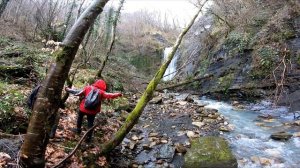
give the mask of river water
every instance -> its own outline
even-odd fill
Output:
[[[270,102],[263,102],[260,104],[252,105],[247,108],[248,110],[235,110],[230,104],[202,98],[201,100],[196,100],[200,103],[208,103],[205,107],[218,109],[220,113],[224,115],[228,120],[230,124],[234,125],[234,130],[228,133],[223,133],[224,137],[228,140],[239,163],[239,167],[248,168],[270,167],[279,168],[300,168],[300,137],[293,137],[289,140],[284,142],[282,141],[277,141],[270,139],[270,135],[275,132],[282,131],[288,132],[292,134],[298,131],[299,133],[299,127],[293,127],[285,126],[284,122],[293,122],[293,115],[286,112],[288,108],[282,107],[273,108]],[[258,120],[258,114],[271,114],[277,116],[276,119],[268,119],[264,120],[262,119]]]

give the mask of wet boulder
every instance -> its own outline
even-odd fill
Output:
[[[282,140],[280,141],[284,140],[285,140],[285,141],[290,139],[293,135],[286,132],[276,132],[278,133],[273,133],[270,137],[271,139],[278,140]]]
[[[163,159],[169,162],[172,161],[173,158],[175,153],[175,148],[169,144],[166,144],[162,145],[159,149],[157,154],[157,158],[162,159]]]
[[[187,168],[196,168],[200,167],[213,168],[237,168],[238,164],[237,165],[237,160],[233,155],[230,149],[228,144],[224,138],[211,136],[206,136],[208,137],[201,137],[196,139],[192,141],[191,145],[191,149],[189,149],[184,157],[184,162],[185,160],[184,167]]]
[[[189,95],[183,100],[188,102],[190,103],[193,103],[194,101],[193,96],[192,95]]]
[[[148,103],[153,104],[161,104],[163,101],[161,96],[156,96],[158,97],[155,97]]]

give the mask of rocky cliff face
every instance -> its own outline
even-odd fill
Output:
[[[193,74],[198,75],[211,74],[214,76],[209,79],[201,82],[199,87],[202,94],[209,95],[244,99],[247,98],[253,99],[262,98],[270,98],[276,101],[280,104],[291,105],[291,110],[300,110],[300,107],[297,107],[296,102],[300,100],[300,20],[299,3],[288,3],[286,2],[272,10],[264,20],[256,21],[251,20],[251,24],[237,25],[225,31],[220,29],[220,25],[214,23],[206,35],[202,35],[201,44],[200,57]]]

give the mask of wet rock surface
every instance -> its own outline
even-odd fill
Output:
[[[123,141],[121,145],[116,149],[112,155],[114,158],[112,166],[119,167],[123,165],[129,165],[133,167],[182,167],[184,162],[184,154],[188,151],[191,146],[191,139],[212,135],[219,135],[220,129],[227,126],[223,123],[229,123],[225,121],[224,116],[220,115],[216,109],[205,109],[203,104],[198,105],[196,102],[189,100],[194,97],[191,95],[181,95],[183,97],[178,97],[179,95],[171,94],[166,95],[160,95],[146,107],[139,121]],[[123,159],[118,160],[115,156],[117,153],[122,156],[118,157]],[[127,163],[123,164],[125,158],[127,158]]]
[[[286,132],[276,132],[278,133],[274,133],[269,137],[275,140],[279,140],[284,141],[289,140],[293,135]]]

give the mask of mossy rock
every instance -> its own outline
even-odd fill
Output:
[[[208,168],[236,168],[238,167],[237,160],[233,155],[230,149],[228,144],[224,138],[209,136],[205,137],[201,137],[196,139],[192,141],[191,145],[191,149],[189,150],[188,151],[184,157],[184,162],[185,160],[184,167],[187,168],[199,168],[203,167]]]

